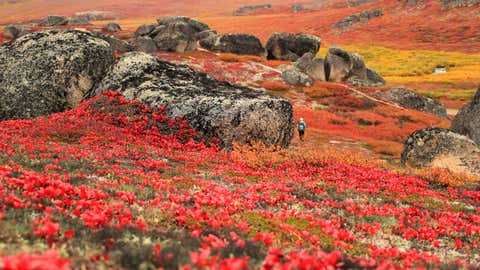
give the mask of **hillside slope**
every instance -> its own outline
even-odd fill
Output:
[[[470,52],[480,52],[480,22],[476,19],[480,11],[478,6],[443,10],[439,0],[419,1],[417,5],[411,6],[402,1],[386,0],[348,8],[347,2],[335,0],[323,1],[320,10],[291,13],[292,0],[276,0],[268,1],[273,7],[271,11],[265,11],[258,15],[240,16],[231,16],[232,12],[238,7],[255,4],[262,4],[266,1],[251,0],[245,1],[217,1],[209,0],[200,2],[187,0],[181,1],[163,0],[161,4],[153,0],[137,1],[85,0],[80,5],[77,1],[39,0],[37,1],[21,1],[15,4],[0,4],[0,24],[36,19],[43,17],[49,14],[71,15],[76,12],[90,10],[103,10],[118,13],[124,18],[122,24],[133,28],[144,22],[149,22],[157,17],[169,15],[184,15],[197,17],[209,23],[211,27],[223,33],[240,31],[257,35],[264,41],[274,31],[307,32],[319,35],[329,44],[365,44],[402,49],[422,49]],[[365,10],[372,10],[380,7],[384,15],[378,18],[369,19],[368,23],[360,22],[343,31],[333,27],[336,22],[354,14],[359,14]],[[296,4],[310,1],[295,1]]]

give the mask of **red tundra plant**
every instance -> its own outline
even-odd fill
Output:
[[[393,269],[467,267],[477,265],[480,245],[480,191],[468,186],[441,186],[416,176],[385,170],[383,163],[332,150],[311,152],[262,147],[258,152],[240,147],[231,153],[219,150],[215,145],[200,141],[200,135],[191,129],[183,118],[171,119],[165,115],[166,108],[150,108],[135,101],[126,100],[118,93],[108,92],[83,103],[74,110],[32,120],[5,121],[0,123],[0,228],[0,255],[0,269],[44,269],[30,267],[28,263],[40,262],[50,269],[91,268],[137,269],[142,267],[172,269],[329,269],[342,268]],[[19,250],[42,253],[46,255],[25,255]],[[60,252],[47,252],[52,247]]]

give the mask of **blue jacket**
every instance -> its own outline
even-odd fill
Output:
[[[303,121],[299,121],[297,127],[298,130],[301,131],[305,130],[307,127],[306,123]]]

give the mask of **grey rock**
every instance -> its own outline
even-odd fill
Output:
[[[197,47],[197,34],[209,30],[209,26],[204,23],[188,17],[182,16],[171,16],[158,19],[158,26],[150,32],[149,36],[153,38],[159,50],[163,51],[184,52],[195,50]]]
[[[115,23],[111,23],[113,22],[109,23],[103,28],[104,31],[111,32],[117,32],[121,31],[121,28],[119,24]]]
[[[116,51],[122,53],[129,52],[133,50],[133,48],[127,41],[121,40],[115,37],[111,36],[104,36],[102,39],[108,42],[114,51]]]
[[[377,0],[348,0],[348,6],[353,7],[359,6],[371,3],[377,2]]]
[[[306,53],[309,52],[316,55],[320,47],[321,39],[315,36],[307,34],[276,33],[273,33],[267,42],[266,47],[268,53],[267,58],[271,60],[276,59],[280,60],[295,61]]]
[[[144,36],[149,34],[157,27],[153,24],[142,24],[144,25],[139,26],[136,31],[135,34],[137,36]]]
[[[93,24],[86,20],[74,17],[72,18],[68,18],[67,21],[66,25],[86,26],[93,26]]]
[[[386,91],[380,95],[390,101],[397,103],[402,106],[407,108],[416,110],[423,111],[436,115],[443,118],[448,118],[448,115],[445,106],[439,102],[430,98],[422,96],[415,92],[406,88],[400,87]]]
[[[250,55],[265,56],[265,49],[262,45],[260,41],[256,36],[245,34],[225,34],[223,35],[213,36],[209,38],[200,41],[200,45],[204,48],[211,51],[227,53],[231,53],[243,55]]]
[[[75,13],[75,17],[88,21],[95,21],[114,20],[119,19],[121,16],[112,12],[91,10],[92,11],[88,11],[80,12]]]
[[[311,63],[315,57],[315,56],[313,53],[309,52],[307,52],[294,63],[294,66],[298,69],[303,72],[305,72],[307,68]]]
[[[102,39],[109,43],[113,50],[117,52],[123,53],[128,52],[133,50],[133,47],[127,42],[123,40],[121,40],[113,36],[108,35],[104,35],[101,31],[97,30],[93,30],[92,33],[95,37]]]
[[[313,80],[322,81],[326,81],[325,66],[323,59],[317,57],[316,58],[314,54],[310,53],[306,53],[300,58],[296,61],[294,65],[297,69],[301,71],[307,75]]]
[[[60,26],[65,25],[68,23],[68,19],[64,16],[51,15],[46,17],[43,20],[39,25],[42,26]]]
[[[247,15],[252,12],[256,10],[272,9],[272,5],[270,4],[264,4],[262,5],[250,5],[239,8],[233,12],[233,16],[240,16]]]
[[[460,134],[466,135],[474,141],[480,146],[480,86],[472,102],[463,107],[462,109],[456,116],[452,123],[451,130]]]
[[[147,36],[145,37],[137,37],[135,40],[135,50],[138,51],[148,53],[154,53],[158,51],[156,44],[154,40]]]
[[[440,0],[441,5],[442,9],[450,9],[457,8],[470,7],[478,5],[480,2],[480,0]]]
[[[338,21],[334,24],[334,28],[338,28],[343,30],[347,30],[351,28],[356,24],[360,22],[363,23],[368,23],[371,19],[380,17],[384,15],[382,10],[380,9],[375,9],[371,11],[367,10],[362,11],[360,14],[353,14],[346,17]]]
[[[292,85],[301,86],[309,86],[313,85],[313,80],[306,74],[294,67],[291,67],[291,68],[284,70],[281,75],[282,79],[287,83]]]
[[[437,160],[447,158],[452,161],[448,164],[452,170],[454,167],[460,165],[468,168],[471,173],[480,173],[480,150],[475,142],[464,136],[445,129],[437,128],[428,128],[416,131],[408,137],[401,155],[401,160],[403,164],[417,168],[428,167],[433,165]],[[453,159],[462,164],[452,164]]]
[[[18,37],[20,35],[21,29],[13,25],[8,25],[10,26],[6,26],[3,31],[3,35],[5,38],[14,39]]]
[[[339,47],[333,46],[328,50],[325,60],[325,77],[327,81],[336,82],[348,82],[354,85],[361,86],[376,86],[385,85],[385,81],[374,70],[367,68],[362,57],[359,55],[350,53]]]
[[[216,36],[218,31],[210,29],[209,30],[201,31],[203,32],[198,32],[195,37],[200,40],[201,40]]]
[[[367,78],[370,83],[371,81],[372,86],[381,86],[386,85],[386,81],[374,70],[370,68],[367,68]]]
[[[128,99],[137,99],[152,107],[165,106],[167,114],[171,117],[184,117],[194,129],[203,133],[206,138],[219,138],[225,148],[231,148],[233,140],[242,143],[249,143],[256,141],[285,147],[289,145],[293,135],[293,115],[292,106],[289,101],[284,98],[257,92],[249,88],[234,86],[226,82],[220,82],[210,78],[205,74],[196,72],[185,66],[180,66],[159,60],[145,53],[133,52],[125,55],[111,68],[103,80],[91,95],[100,94],[106,89],[118,91]]]
[[[189,24],[185,22],[181,21],[174,21],[166,25],[164,24],[166,27],[155,36],[154,39],[159,50],[163,51],[182,52],[186,52],[191,51],[196,49],[197,45],[197,41],[195,37],[197,32],[196,28]]]
[[[165,17],[157,19],[158,25],[169,25],[179,23],[179,22],[188,24],[190,26],[196,31],[194,32],[201,32],[209,29],[208,25],[202,22],[192,18],[184,16],[168,16],[170,17]]]
[[[82,100],[84,95],[93,88],[95,84],[101,80],[106,70],[114,61],[113,51],[108,43],[91,35],[90,33],[70,30],[52,30],[29,34],[19,38],[12,42],[0,45],[0,102],[0,120],[11,119],[26,119],[58,112],[73,108]]]
[[[306,69],[305,72],[308,76],[314,80],[319,81],[326,81],[325,66],[324,60],[320,58],[314,58],[310,64]]]
[[[348,80],[350,72],[353,67],[353,60],[351,54],[339,47],[331,47],[328,51],[325,60],[326,64],[326,80],[333,82],[343,82]]]

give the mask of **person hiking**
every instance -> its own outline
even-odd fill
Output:
[[[300,118],[299,123],[298,121],[297,129],[299,133],[300,140],[303,141],[304,139],[305,130],[307,127],[307,126],[303,118]]]

